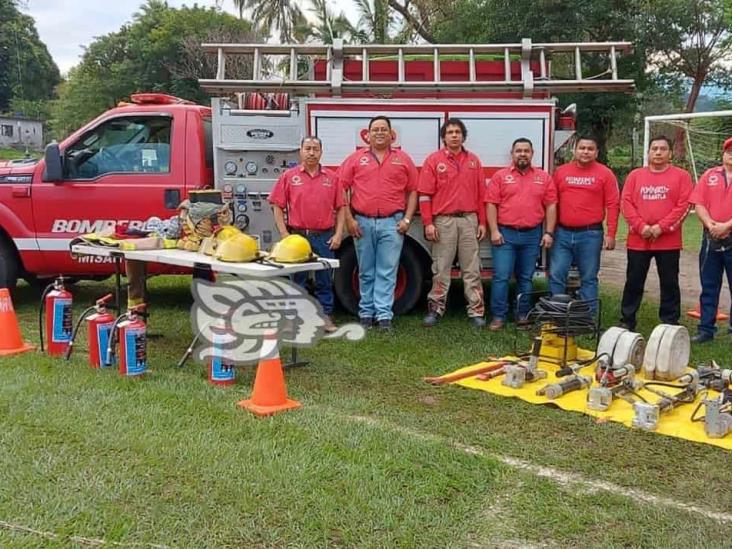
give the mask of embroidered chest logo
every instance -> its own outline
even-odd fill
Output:
[[[566,176],[565,179],[566,184],[570,186],[592,186],[595,182],[595,177],[591,176]]]
[[[369,158],[366,156],[361,156],[359,160],[359,164],[362,166],[367,165],[369,162]]]
[[[719,182],[719,176],[715,174],[713,174],[708,178],[708,182],[707,185],[710,186],[717,186]]]
[[[293,176],[291,181],[293,186],[298,186],[303,184],[302,178],[298,175],[294,175],[296,176]]]
[[[504,183],[508,184],[512,184],[516,182],[516,180],[514,176],[510,174],[507,174],[504,178]]]
[[[321,182],[323,186],[330,187],[332,186],[332,182],[330,178],[326,177],[323,177]]]
[[[441,173],[441,174],[446,172],[447,170],[447,165],[441,162],[437,164],[436,168],[437,172]]]
[[[537,175],[536,177],[535,175],[533,182],[536,184],[540,185],[544,185],[545,181],[544,180],[541,176]]]
[[[397,156],[395,156],[391,158],[391,164],[397,165],[401,165],[402,163],[401,159]]]
[[[470,160],[468,163],[468,167],[471,169],[473,169],[477,168],[477,162],[474,160]]]
[[[655,186],[644,186],[640,188],[640,195],[642,200],[653,201],[664,200],[668,198],[668,194],[669,188],[665,185],[659,185]]]

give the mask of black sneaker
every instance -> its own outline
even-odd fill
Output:
[[[370,317],[359,317],[359,322],[362,327],[367,330],[372,328],[374,324],[374,318]]]
[[[710,334],[700,332],[700,333],[691,338],[691,342],[694,343],[700,344],[701,343],[705,343],[714,339],[714,336]]]
[[[479,316],[472,316],[474,317],[469,317],[469,321],[474,328],[482,329],[486,326],[486,322],[484,318]]]
[[[433,312],[429,312],[423,319],[422,324],[425,327],[433,327],[437,325],[440,321],[440,317],[437,313]]]
[[[392,323],[390,319],[380,319],[382,320],[378,320],[378,326],[379,330],[384,332],[388,332],[392,331]]]

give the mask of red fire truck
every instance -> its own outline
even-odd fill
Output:
[[[171,217],[190,190],[215,187],[231,200],[236,224],[257,238],[265,250],[278,239],[267,198],[280,173],[296,162],[301,137],[315,133],[323,140],[323,164],[336,167],[357,147],[367,146],[363,133],[371,116],[383,113],[391,117],[399,145],[420,165],[427,155],[440,147],[439,128],[447,117],[460,117],[470,133],[466,146],[481,157],[487,176],[508,163],[511,143],[516,137],[529,137],[535,145],[534,164],[551,171],[555,151],[573,135],[574,119],[570,111],[561,111],[552,93],[601,92],[630,92],[634,82],[618,78],[617,55],[630,49],[628,42],[537,44],[525,39],[515,44],[471,45],[387,45],[347,46],[338,41],[332,45],[204,44],[203,49],[219,57],[216,78],[200,80],[201,86],[215,97],[210,108],[162,94],[138,94],[79,129],[61,143],[49,145],[44,158],[36,163],[22,162],[0,166],[0,286],[13,287],[20,276],[30,280],[62,274],[80,278],[109,276],[114,266],[102,258],[71,258],[68,241],[77,235],[96,231],[124,220],[139,228],[150,216]],[[395,297],[395,312],[403,313],[413,308],[430,276],[429,244],[424,238],[422,225],[415,219],[404,244]],[[336,295],[347,310],[357,311],[357,267],[353,243],[345,241],[339,253],[341,264],[335,279]],[[601,75],[583,75],[582,58],[589,55],[607,58],[607,70]],[[481,245],[483,275],[490,276],[490,245]],[[553,66],[562,66],[564,76],[553,75]],[[162,265],[152,272],[167,272]]]

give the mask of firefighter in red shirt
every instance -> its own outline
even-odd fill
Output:
[[[581,280],[578,298],[590,301],[594,310],[598,296],[598,276],[602,248],[609,250],[614,249],[619,212],[619,195],[617,179],[610,169],[597,161],[598,145],[596,138],[589,136],[580,136],[575,144],[573,161],[559,167],[554,174],[558,197],[558,222],[555,241],[551,249],[549,289],[553,295],[565,293],[568,272],[573,263],[577,266]],[[607,236],[603,235],[603,223],[607,215]]]
[[[517,305],[516,317],[519,324],[524,324],[530,308],[530,300],[528,294],[532,289],[532,280],[541,247],[550,248],[553,244],[556,219],[556,187],[550,175],[543,170],[532,166],[533,146],[529,139],[519,137],[511,147],[512,165],[495,173],[490,180],[484,199],[487,204],[487,219],[489,224],[494,272],[491,291],[491,308],[492,320],[488,329],[495,331],[502,329],[507,318],[509,281],[514,271],[517,279],[517,293],[524,296]],[[546,217],[546,230],[541,228]]]
[[[696,212],[705,229],[699,259],[702,291],[700,298],[701,317],[697,335],[691,340],[697,343],[702,343],[713,339],[716,328],[715,324],[723,274],[725,270],[730,288],[732,287],[732,190],[732,136],[724,142],[722,149],[722,165],[707,170],[700,179],[691,196],[690,202],[696,205]],[[727,331],[732,335],[732,325]]]
[[[659,316],[662,322],[677,325],[680,315],[679,262],[682,245],[681,227],[689,206],[689,199],[692,189],[692,181],[688,172],[671,164],[672,146],[670,139],[664,136],[659,136],[652,139],[649,146],[649,166],[633,170],[628,176],[622,190],[621,208],[628,225],[626,281],[621,304],[621,324],[631,330],[635,329],[637,311],[642,301],[645,283],[651,260],[655,258],[660,284],[660,299]]]
[[[344,189],[350,191],[350,201],[346,208],[346,223],[349,234],[353,237],[359,265],[359,316],[362,326],[369,328],[376,322],[381,330],[390,331],[392,327],[394,293],[397,273],[404,237],[408,230],[417,206],[417,190],[418,174],[412,159],[404,152],[391,146],[394,138],[390,120],[387,116],[376,116],[369,121],[369,148],[356,151],[345,160],[339,171],[339,178]]]
[[[334,172],[321,166],[322,144],[318,137],[308,136],[302,140],[300,150],[301,164],[284,172],[277,181],[269,197],[276,225],[282,238],[292,234],[302,235],[308,240],[314,253],[322,258],[334,258],[333,250],[337,250],[341,244],[344,228],[344,200],[343,191]],[[326,314],[325,331],[330,333],[336,330],[332,318],[334,299],[331,276],[328,270],[315,271],[315,295]],[[307,279],[307,273],[298,273],[293,277],[298,284],[304,285]],[[285,210],[288,214],[285,222]]]
[[[486,235],[486,213],[482,203],[484,184],[483,170],[479,158],[462,147],[468,131],[461,119],[451,118],[444,123],[440,132],[445,147],[429,156],[422,167],[418,189],[420,210],[427,240],[432,241],[432,287],[428,297],[428,313],[422,322],[425,327],[435,326],[444,313],[451,279],[451,268],[457,251],[464,285],[464,292],[470,321],[474,327],[481,328],[485,326],[483,289],[480,274],[479,243]]]

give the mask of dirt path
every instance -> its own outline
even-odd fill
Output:
[[[698,269],[698,253],[682,250],[680,264],[680,285],[682,302],[685,308],[692,308],[696,306],[699,300],[701,288]],[[603,251],[602,255],[600,277],[600,283],[617,287],[622,290],[625,281],[626,259],[626,247],[619,246],[614,251]],[[648,276],[644,295],[658,301],[660,294],[658,278],[655,267],[652,263]],[[730,309],[730,293],[725,279],[720,297],[720,310],[727,313]]]

